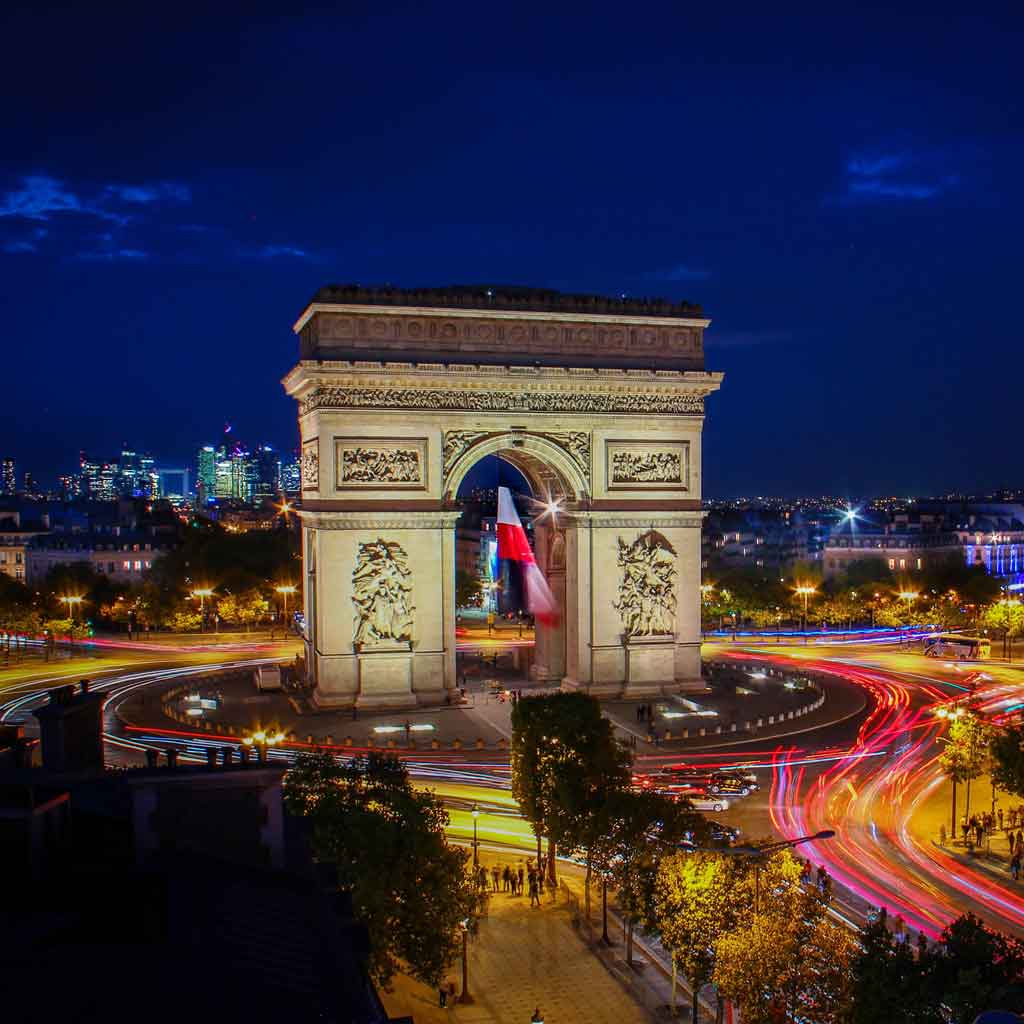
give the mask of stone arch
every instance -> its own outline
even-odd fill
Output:
[[[446,500],[454,502],[464,477],[475,464],[488,455],[499,455],[522,473],[538,498],[546,494],[571,501],[582,501],[589,497],[589,481],[575,459],[555,440],[537,433],[511,431],[486,435],[468,446],[445,471],[444,491]]]

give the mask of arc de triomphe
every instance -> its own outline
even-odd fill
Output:
[[[538,630],[534,674],[599,695],[648,695],[695,686],[700,676],[700,556],[701,438],[705,396],[719,387],[723,375],[704,371],[703,332],[709,323],[694,306],[481,287],[420,291],[327,286],[319,291],[293,327],[300,338],[300,361],[283,382],[299,405],[307,669],[323,707],[400,707],[446,703],[456,685],[454,575],[458,485],[482,456],[499,453],[521,471],[538,498],[558,500],[558,512],[535,523],[536,555],[563,610],[558,626]]]

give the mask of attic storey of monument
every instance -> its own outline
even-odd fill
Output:
[[[709,323],[694,306],[479,287],[408,292],[333,287],[319,291],[296,324],[302,358],[283,383],[298,404],[302,446],[302,493],[307,619],[306,656],[318,703],[324,706],[410,706],[450,702],[455,685],[454,546],[458,487],[474,464],[487,455],[499,454],[521,471],[538,498],[559,500],[558,522],[537,524],[538,560],[563,605],[560,632],[539,637],[535,670],[562,685],[601,694],[654,694],[700,685],[699,633],[701,441],[705,397],[719,387],[723,376],[703,369],[703,332]],[[371,606],[402,578],[416,597],[400,601],[403,626],[369,627],[351,611],[361,601]],[[368,551],[397,553],[372,564],[390,567],[390,581],[374,591],[365,568]],[[653,530],[664,542],[642,567],[643,541]],[[638,552],[625,580],[621,551]],[[637,585],[657,569],[661,583]],[[624,615],[624,600],[640,610]]]

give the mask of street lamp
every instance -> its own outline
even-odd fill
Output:
[[[761,860],[764,856],[805,843],[819,840],[830,839],[835,836],[835,830],[825,829],[815,833],[792,839],[768,843],[755,847],[730,847],[717,851],[725,855],[750,857],[754,860],[755,876],[755,895],[754,910],[755,914],[759,913],[759,895]]]
[[[205,598],[212,597],[214,592],[212,588],[205,587],[194,589],[189,596],[193,599],[199,598],[200,602],[201,625],[199,630],[204,631],[205,627]]]
[[[795,588],[795,592],[802,597],[803,603],[803,630],[805,643],[807,642],[807,638],[806,634],[807,628],[808,600],[810,596],[816,592],[816,588],[802,583]]]
[[[907,602],[906,617],[906,624],[909,632],[910,620],[910,611],[912,603],[918,598],[919,594],[918,592],[904,590],[898,593],[899,597]]]
[[[478,857],[477,822],[480,812],[477,804],[475,801],[472,807],[471,812],[473,820],[473,856],[474,868],[477,868],[479,864]]]
[[[468,942],[469,928],[470,920],[467,918],[461,922],[460,926],[462,933],[462,991],[457,1001],[462,1004],[472,1004],[474,1001],[469,991],[468,982]]]
[[[84,599],[82,596],[62,596],[59,600],[68,606],[70,616],[73,622],[75,619],[75,609],[81,606]]]
[[[274,588],[277,593],[282,595],[283,599],[283,615],[286,632],[288,628],[287,617],[287,607],[289,595],[294,595],[297,591],[296,585],[279,585]]]

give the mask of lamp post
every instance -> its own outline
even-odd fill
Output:
[[[191,598],[200,600],[201,632],[205,627],[205,615],[204,611],[205,605],[205,599],[212,596],[214,592],[212,588],[205,587],[195,589],[190,593]]]
[[[474,1002],[469,990],[468,983],[468,949],[469,919],[465,919],[461,922],[462,940],[462,991],[457,1001],[461,1004],[470,1004]]]
[[[473,820],[473,858],[474,868],[479,867],[478,854],[477,822],[480,812],[477,804],[475,801],[472,807],[471,812]]]
[[[957,831],[956,798],[956,777],[951,775],[952,789],[951,834],[951,843],[955,843],[956,839]],[[963,710],[958,704],[952,708],[939,708],[934,712],[938,718],[956,720],[961,716]]]
[[[295,585],[279,585],[275,587],[275,591],[283,597],[283,615],[286,633],[288,629],[287,613],[288,599],[289,595],[293,595],[298,591]]]
[[[906,615],[906,620],[907,628],[909,631],[911,607],[913,601],[919,596],[918,592],[904,590],[899,593],[898,596],[907,602]]]
[[[75,620],[75,609],[80,607],[83,601],[83,596],[62,596],[59,600],[68,606],[70,616],[73,623]]]
[[[795,592],[802,597],[803,603],[803,622],[804,642],[807,643],[807,628],[808,600],[810,596],[816,592],[816,588],[812,586],[802,584],[795,587]]]
[[[760,872],[764,856],[781,850],[795,847],[804,843],[833,838],[835,834],[834,830],[825,829],[818,832],[789,840],[784,840],[765,844],[755,847],[730,847],[716,852],[726,855],[748,857],[754,860],[755,878],[755,891],[754,910],[755,914],[759,913]]]

